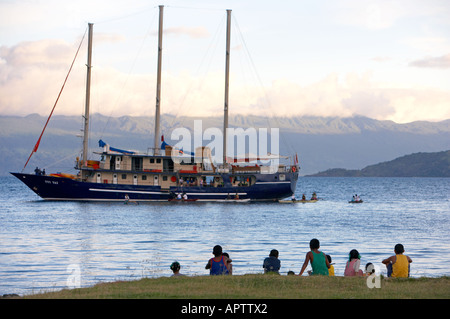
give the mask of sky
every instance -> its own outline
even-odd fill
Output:
[[[164,5],[163,69],[161,112],[182,116],[222,116],[224,101],[226,9],[232,9],[230,91],[230,114],[274,116],[361,116],[404,123],[423,120],[440,121],[450,118],[450,2],[446,0],[332,0],[282,0],[277,2],[262,0],[219,1],[193,0],[152,1],[146,0],[0,0],[0,115],[24,115],[35,113],[45,116],[49,115],[89,22],[94,24],[91,100],[91,111],[110,116],[153,116],[155,107],[157,52],[158,6]],[[54,114],[80,115],[84,112],[85,97],[87,40],[86,35]]]

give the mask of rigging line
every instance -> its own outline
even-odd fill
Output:
[[[156,8],[158,8],[156,6],[152,6],[152,7],[145,6],[140,9],[137,9],[137,11],[126,14],[125,14],[121,16],[112,17],[112,18],[101,21],[96,22],[96,24],[101,24],[113,22],[126,19],[137,15],[142,14],[155,9]]]
[[[193,7],[179,6],[175,6],[167,5],[165,6],[169,8],[180,9],[198,10],[216,11],[223,11],[224,9],[209,8],[201,7]]]
[[[45,166],[48,168],[53,168],[58,164],[64,161],[65,162],[68,158],[72,158],[76,155],[80,153],[80,150],[77,150],[77,151],[67,156]],[[62,167],[69,167],[66,165]],[[73,168],[72,166],[71,168]]]
[[[150,22],[148,29],[145,33],[145,35],[143,39],[140,47],[136,55],[128,73],[124,81],[119,94],[113,107],[112,108],[100,134],[100,139],[102,138],[109,123],[111,119],[113,113],[119,104],[119,102],[124,94],[125,87],[126,87],[131,76],[131,74],[135,67],[137,60],[141,53],[145,43],[150,34],[150,32],[154,24],[157,15],[155,10],[153,17]]]
[[[41,133],[40,136],[31,153],[22,170],[23,171],[26,167],[29,161],[34,153],[37,152],[41,139],[48,124],[57,104],[64,88],[72,69],[77,57],[83,42],[88,29],[87,27],[81,40],[69,70],[64,81],[56,100],[49,116]]]
[[[248,47],[242,33],[238,23],[237,20],[233,14],[233,20],[236,26],[236,28],[243,44],[245,51],[247,54],[256,77],[260,85],[266,100],[269,110],[267,111],[272,111],[273,109],[269,98],[262,81],[260,77],[253,59],[250,54]],[[295,151],[292,147],[287,141],[285,135],[280,132],[281,138],[282,138],[284,143],[291,151]],[[282,127],[277,115],[272,112],[271,112],[273,116],[272,117],[275,121],[280,129],[281,126]],[[266,118],[267,124],[271,127],[269,118],[267,116]]]
[[[219,38],[219,34],[225,21],[226,15],[224,15],[221,20],[209,45],[195,73],[195,75],[200,74],[200,70],[204,64],[208,64],[206,66],[205,74],[201,80],[198,86],[202,88],[204,81],[205,83],[207,73],[211,66],[212,61],[214,57],[214,53],[217,49]],[[183,106],[186,99],[194,84],[192,81],[183,98],[177,111],[169,127],[169,129],[173,127],[175,122],[179,117],[182,118],[187,116],[179,116],[180,111]],[[209,61],[206,61],[208,56],[210,54]],[[184,112],[187,113],[189,112]]]

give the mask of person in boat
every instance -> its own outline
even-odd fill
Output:
[[[280,266],[281,268],[281,263],[279,259],[278,258],[279,254],[278,250],[274,249],[270,251],[269,257],[265,258],[263,264],[264,272],[265,274],[270,273],[275,274],[279,274]]]
[[[317,200],[317,196],[316,192],[313,192],[311,199],[312,200]]]
[[[187,194],[185,192],[183,195],[183,200],[187,200],[188,198]]]
[[[295,195],[294,193],[291,197],[291,199],[294,203],[296,200]]]
[[[318,239],[315,238],[310,241],[310,251],[306,255],[305,260],[301,269],[299,276],[301,276],[305,270],[309,263],[311,263],[312,270],[311,275],[320,275],[329,276],[329,272],[330,264],[326,256],[326,254],[319,250],[320,246],[320,243]]]
[[[393,277],[398,278],[400,277],[405,278],[409,277],[410,271],[410,264],[413,260],[408,256],[403,254],[404,252],[404,246],[401,244],[397,244],[394,248],[395,255],[383,260],[382,263],[386,265],[387,269],[387,277]]]
[[[228,258],[222,254],[222,248],[220,245],[216,245],[213,249],[213,253],[214,257],[210,259],[205,267],[205,269],[209,269],[210,271],[210,275],[229,275],[228,262]]]
[[[302,201],[306,201],[306,197],[304,193],[302,196]]]
[[[239,199],[239,195],[237,192],[235,195],[235,199],[238,200]]]
[[[34,171],[35,173],[35,175],[42,175],[42,172],[41,171],[37,166]]]
[[[176,261],[171,264],[170,268],[173,272],[173,273],[172,277],[177,276],[184,276],[184,275],[180,273],[181,266],[180,266],[179,262]]]
[[[126,194],[125,197],[125,203],[129,203],[129,201],[130,199],[128,194]]]
[[[181,193],[178,193],[176,197],[177,200],[181,200],[182,198],[182,197]]]

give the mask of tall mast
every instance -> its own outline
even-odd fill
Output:
[[[88,24],[89,29],[88,36],[88,50],[87,65],[86,63],[87,69],[86,92],[85,112],[84,117],[84,126],[83,143],[82,160],[83,165],[87,165],[86,164],[88,153],[88,144],[89,118],[90,96],[91,73],[92,63],[92,46],[93,24],[91,23]]]
[[[227,151],[227,139],[228,117],[229,95],[229,80],[230,58],[230,47],[231,13],[232,10],[227,9],[227,23],[226,46],[226,52],[225,75],[225,87],[224,110],[224,118],[223,141],[223,164],[226,165]]]
[[[162,53],[162,47],[163,25],[163,12],[164,6],[160,4],[159,9],[159,23],[158,46],[158,56],[157,79],[156,103],[155,114],[155,123],[154,146],[154,154],[159,156],[159,151],[160,145],[159,147],[160,129],[160,113],[161,91],[161,75]]]

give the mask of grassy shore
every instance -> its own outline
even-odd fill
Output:
[[[238,276],[208,276],[148,278],[134,281],[123,281],[108,283],[101,283],[89,288],[71,289],[23,296],[27,299],[35,298],[40,299],[300,299],[438,299],[450,299],[450,282],[449,277],[432,278],[412,278],[404,279],[380,278],[379,288],[368,288],[366,278],[348,277],[326,277],[316,276],[308,277],[268,275],[242,275]]]

